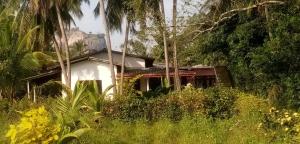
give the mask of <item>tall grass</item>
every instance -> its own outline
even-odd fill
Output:
[[[133,117],[124,117],[118,115],[105,117],[102,110],[97,114],[93,112],[84,110],[81,119],[87,123],[93,130],[86,133],[80,138],[80,142],[84,144],[105,144],[109,143],[122,144],[209,144],[240,144],[279,143],[283,141],[276,141],[262,129],[259,129],[258,126],[264,118],[264,114],[268,111],[270,107],[266,100],[257,97],[252,95],[233,90],[227,91],[220,91],[220,95],[210,100],[213,102],[217,101],[219,103],[213,103],[211,109],[223,112],[223,110],[229,111],[233,111],[228,118],[218,117],[213,117],[209,115],[203,110],[202,103],[206,96],[205,91],[191,89],[181,92],[181,97],[177,97],[178,93],[171,93],[160,98],[145,99],[132,101],[132,99],[127,99],[116,103],[111,101],[110,105],[104,105],[104,111],[113,108],[126,114]],[[23,110],[34,107],[41,104],[45,105],[49,110],[53,108],[55,99],[42,100],[39,104],[32,104],[25,101],[21,101],[0,109],[0,139],[0,143],[7,143],[4,136],[10,124],[15,122],[18,117],[16,110]],[[224,100],[223,92],[228,92],[228,95],[234,94],[237,98]],[[150,114],[155,117],[151,119],[144,116],[139,116],[138,114]],[[172,114],[178,114],[180,109],[180,119],[174,119]],[[145,105],[146,110],[142,109],[136,109]],[[232,105],[235,107],[227,107],[227,105]],[[132,115],[137,113],[137,116]],[[135,105],[137,101],[137,108]]]
[[[199,116],[197,117],[184,117],[181,121],[177,122],[170,121],[169,119],[162,119],[158,121],[153,123],[143,120],[139,120],[132,123],[119,120],[103,120],[100,127],[86,134],[81,140],[82,143],[89,144],[102,144],[113,143],[136,144],[188,144],[223,144],[260,143],[268,143],[268,138],[261,134],[264,133],[257,128],[257,123],[243,119],[236,118],[232,118],[227,120],[217,120],[217,121],[205,118],[204,116]],[[257,122],[261,118],[259,117],[254,118]]]

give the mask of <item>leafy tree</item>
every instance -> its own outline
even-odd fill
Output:
[[[287,106],[299,108],[299,88],[295,85],[299,85],[299,57],[300,53],[299,44],[299,28],[296,26],[300,24],[299,15],[300,17],[299,1],[295,0],[287,1],[282,5],[268,5],[268,18],[266,17],[265,8],[266,5],[257,6],[246,11],[240,11],[225,21],[223,21],[211,30],[206,33],[200,34],[195,40],[188,44],[186,48],[179,53],[182,64],[199,64],[222,65],[227,65],[231,72],[236,86],[244,90],[257,92],[263,94],[276,103],[283,106]],[[205,14],[200,14],[191,18],[190,23],[197,22],[209,17]],[[224,10],[225,11],[238,6],[232,5]],[[206,30],[210,26],[202,25],[202,29]],[[197,28],[189,27],[187,31],[193,31]],[[247,2],[241,2],[241,4],[246,6]],[[211,9],[209,13],[215,11],[215,9]]]
[[[2,36],[0,38],[0,88],[1,93],[5,96],[9,96],[10,99],[15,98],[16,92],[22,88],[22,80],[23,78],[39,68],[42,64],[37,57],[40,54],[31,52],[31,47],[34,45],[30,38],[37,29],[38,27],[33,28],[24,35],[19,34],[14,27],[14,22],[15,16],[9,15],[14,11],[5,11],[7,12],[2,11],[0,17],[0,32]]]

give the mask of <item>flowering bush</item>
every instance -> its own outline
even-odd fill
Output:
[[[273,107],[271,108],[270,108],[268,113],[264,115],[264,119],[263,119],[262,123],[259,124],[258,128],[263,128],[267,133],[264,134],[266,135],[270,135],[274,139],[283,138],[283,140],[296,140],[293,138],[295,138],[299,135],[300,129],[300,114],[297,114],[299,113],[288,110],[279,110]]]
[[[53,123],[53,122],[50,117],[50,114],[46,111],[44,107],[43,106],[36,109],[29,110],[29,111],[24,113],[22,112],[21,111],[22,117],[19,123],[15,125],[10,125],[10,129],[8,131],[6,135],[6,137],[10,138],[10,140],[11,144],[16,144],[14,143],[23,144],[38,144],[36,143],[46,144],[53,143],[59,139],[58,134],[60,131],[60,126],[57,124]]]

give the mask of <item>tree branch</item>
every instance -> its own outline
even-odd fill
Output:
[[[239,8],[228,11],[221,14],[217,21],[213,22],[213,24],[210,28],[203,30],[199,30],[199,29],[192,32],[190,34],[197,32],[197,34],[198,35],[194,36],[193,40],[201,34],[207,32],[211,31],[216,28],[219,24],[225,21],[230,19],[234,16],[239,12],[241,12],[256,8],[261,6],[276,5],[282,5],[285,3],[282,1],[265,1],[260,3],[252,5],[248,7],[243,8]],[[199,23],[202,24],[204,23]],[[194,23],[193,25],[195,25]]]

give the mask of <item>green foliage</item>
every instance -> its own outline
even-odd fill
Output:
[[[99,118],[95,120],[95,114],[93,110],[85,109],[85,107],[81,107],[78,112],[80,113],[80,122],[75,123],[76,126],[71,127],[61,123],[61,131],[58,136],[61,143],[71,143],[80,141],[80,143],[228,143],[232,144],[237,143],[283,143],[278,139],[274,139],[269,135],[265,135],[265,130],[258,127],[261,122],[264,118],[263,114],[268,110],[269,106],[266,100],[262,99],[257,96],[232,89],[220,88],[215,88],[207,90],[199,89],[195,89],[191,87],[187,87],[180,92],[172,92],[166,95],[157,96],[147,99],[140,96],[133,96],[129,99],[104,100],[101,104],[103,109],[100,114]],[[234,93],[236,100],[234,104],[235,109],[234,112],[239,111],[231,117],[227,119],[223,119],[217,118],[213,119],[205,113],[203,102],[209,95],[217,94],[227,96]],[[0,134],[6,135],[1,130],[5,130],[9,128],[9,124],[18,122],[18,113],[6,113],[9,111],[27,109],[33,106],[24,99],[14,105],[15,107],[7,106],[8,110],[0,113]],[[50,108],[55,108],[56,99],[47,99],[40,102]],[[69,112],[64,113],[64,119],[69,119]],[[2,101],[4,105],[10,105],[10,103]],[[54,113],[52,119],[58,119]],[[82,105],[88,104],[88,100]],[[6,141],[0,137],[0,140]]]
[[[80,137],[85,133],[92,130],[93,129],[87,128],[83,128],[76,130],[72,132],[70,131],[63,131],[65,132],[62,132],[66,134],[62,134],[64,135],[59,139],[58,144],[65,144],[73,142],[75,140],[79,141],[79,137]]]
[[[259,128],[261,128],[265,130],[265,134],[270,136],[274,140],[278,140],[287,143],[295,142],[299,142],[298,135],[299,137],[300,127],[300,120],[299,116],[300,116],[297,112],[295,112],[288,110],[277,110],[277,109],[273,107],[269,109],[269,112],[264,114],[264,118],[262,119],[262,123],[260,123]]]
[[[263,135],[259,134],[260,130],[257,130],[255,126],[250,122],[245,121],[251,117],[243,119],[237,119],[223,120],[213,121],[202,116],[189,117],[187,116],[182,118],[182,120],[174,123],[173,121],[166,119],[161,119],[155,122],[151,123],[143,120],[139,120],[135,122],[126,122],[118,120],[114,120],[104,119],[96,131],[92,131],[85,134],[81,139],[81,143],[85,144],[94,143],[100,144],[111,143],[144,143],[148,144],[152,143],[161,144],[172,144],[176,143],[185,144],[212,143],[237,144],[244,143],[267,143],[268,139]],[[257,119],[259,119],[259,115],[255,117],[252,117],[252,122]]]
[[[224,119],[232,117],[236,112],[235,106],[235,102],[237,98],[236,94],[237,93],[232,90],[216,88],[211,88],[207,90],[206,91],[207,96],[203,99],[204,113],[208,116],[214,118],[219,118]]]
[[[299,81],[300,77],[299,73],[300,69],[299,53],[300,31],[298,26],[300,23],[300,9],[298,0],[289,0],[283,5],[271,5],[268,7],[270,20],[267,22],[265,11],[262,11],[261,8],[253,9],[246,12],[240,12],[230,19],[220,24],[211,32],[202,34],[190,43],[187,44],[183,50],[179,52],[180,62],[184,65],[204,64],[211,65],[227,65],[233,77],[234,82],[240,89],[257,93],[263,96],[273,95],[269,93],[276,86],[280,87],[281,91],[273,99],[278,106],[288,107],[298,109],[299,105]],[[208,8],[208,14],[199,13],[191,18],[189,23],[199,22],[201,20],[217,16],[224,10],[242,6],[245,7],[256,2],[252,1],[235,3],[229,0],[229,5],[220,5],[222,11],[217,11],[213,8]],[[185,31],[192,31],[194,27],[188,27]],[[182,37],[186,37],[185,32]]]
[[[133,96],[123,99],[116,99],[112,101],[108,101],[104,103],[104,108],[102,114],[106,117],[117,119],[122,119],[126,121],[132,121],[138,119],[145,119],[151,121],[155,121],[161,118],[168,118],[174,121],[178,121],[182,119],[183,116],[188,115],[192,116],[201,114],[205,115],[214,119],[227,119],[233,116],[236,112],[235,106],[235,102],[237,98],[237,92],[231,89],[221,88],[214,88],[206,90],[199,89],[195,89],[191,87],[188,87],[180,92],[172,92],[165,95],[145,97],[146,96]]]
[[[82,114],[81,110],[88,96],[86,92],[85,91],[87,87],[85,84],[81,83],[79,84],[78,84],[73,92],[67,87],[63,85],[61,86],[64,86],[64,92],[65,96],[62,97],[57,99],[53,109],[54,113],[60,122],[64,127],[63,130],[67,129],[68,130],[72,131],[77,129],[81,127],[82,126],[81,124],[85,125],[85,122],[80,118]]]

